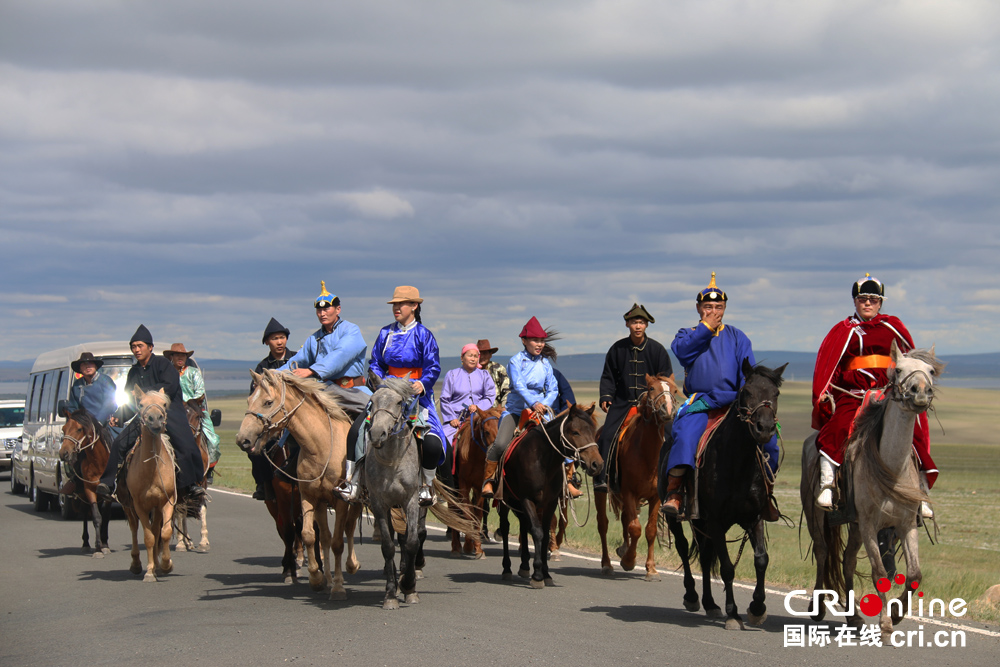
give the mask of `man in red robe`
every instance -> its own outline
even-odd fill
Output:
[[[891,344],[894,340],[901,351],[906,352],[915,347],[910,333],[898,318],[880,313],[884,297],[884,286],[879,280],[867,274],[852,287],[856,313],[835,325],[827,335],[819,349],[813,379],[812,402],[812,427],[819,430],[817,445],[819,452],[820,491],[816,504],[826,509],[832,509],[832,491],[834,484],[834,468],[840,465],[853,422],[867,390],[887,386]],[[934,484],[938,471],[930,455],[929,429],[927,415],[920,414],[914,429],[913,445],[919,460],[921,483],[926,492]],[[925,502],[920,510],[925,518],[933,516],[930,506]]]

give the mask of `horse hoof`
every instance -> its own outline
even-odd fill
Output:
[[[506,581],[510,581],[513,580],[513,576],[511,572],[510,571],[506,571],[502,573],[502,580]]]
[[[94,558],[104,558],[105,554],[101,551],[97,551],[92,554],[93,559]]]
[[[184,552],[188,551],[187,547],[185,546],[183,542],[180,542],[175,545],[175,552]]]
[[[482,559],[485,557],[485,553],[481,551],[474,554],[474,559]]]
[[[601,569],[601,573],[603,576],[610,577],[614,574],[614,568],[609,565],[604,565]]]
[[[745,630],[744,625],[742,621],[738,619],[729,618],[726,622],[725,627],[726,631],[736,631]]]
[[[725,617],[725,615],[720,608],[716,607],[715,608],[707,609],[705,610],[708,618],[716,619]]]
[[[700,611],[701,607],[699,600],[691,601],[684,600],[683,604],[686,610],[690,612],[696,612]]]
[[[382,606],[383,610],[398,610],[400,605],[398,600],[394,598],[390,598],[385,600]]]
[[[129,569],[132,574],[138,575],[142,573],[143,571],[141,565],[137,564],[132,564]]]
[[[561,555],[559,551],[555,550],[549,553],[549,560],[552,561],[561,561]]]
[[[296,558],[295,563],[296,561],[296,565],[298,568],[302,568],[305,564],[305,562],[304,558]]]
[[[360,564],[359,561],[352,562],[348,561],[345,566],[345,571],[349,574],[354,574],[358,572],[360,568]]]
[[[454,558],[458,558],[462,557],[462,552],[458,551],[452,551],[449,553],[449,557]]]
[[[415,592],[405,595],[405,603],[410,604],[418,604],[420,601],[418,594]]]
[[[530,587],[533,589],[544,589],[545,585],[544,581],[542,581],[531,579],[530,582]]]
[[[287,584],[292,584],[296,583],[296,579],[294,576],[290,575],[285,575],[284,579],[284,583]]]
[[[146,583],[153,582],[157,582],[157,579],[155,575],[151,573],[147,573],[144,575],[143,582]]]
[[[650,582],[657,582],[661,581],[661,577],[656,573],[647,573],[645,577],[645,581]]]
[[[199,546],[196,550],[200,553],[209,553],[210,551],[210,545],[206,544],[204,545],[199,545]]]
[[[632,571],[635,567],[635,562],[628,563],[624,561],[620,561],[620,565],[624,571],[628,572]]]
[[[105,555],[109,555],[111,552],[111,550],[107,547],[105,547],[101,549],[101,553]]]
[[[762,626],[767,617],[766,611],[762,616],[757,616],[753,614],[748,612],[748,624],[754,627],[758,627]]]
[[[330,601],[340,601],[347,600],[348,596],[347,592],[344,588],[339,590],[332,590],[330,596]]]
[[[620,558],[624,557],[624,556],[626,552],[626,547],[624,543],[617,547],[615,551],[616,555]]]
[[[416,580],[420,580],[424,579],[424,574],[422,569],[416,569],[414,573],[415,574],[415,578]]]
[[[81,553],[82,553],[86,554],[90,552],[90,549],[88,545],[83,545],[81,548]]]
[[[547,587],[553,587],[555,586],[554,581],[551,577],[548,577],[543,580],[544,585]]]
[[[313,591],[318,592],[324,591],[326,587],[325,582],[322,580],[316,583],[310,581],[310,586]]]
[[[519,577],[524,578],[529,578],[530,576],[530,571],[527,569],[519,569],[518,574]]]
[[[174,568],[174,565],[172,561],[168,561],[166,564],[161,564],[161,570],[162,574],[168,574],[172,572]]]

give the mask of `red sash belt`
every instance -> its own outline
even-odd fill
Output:
[[[409,374],[410,374],[410,379],[415,381],[419,380],[423,373],[423,368],[399,368],[390,366],[386,369],[388,374],[395,377],[402,378]]]

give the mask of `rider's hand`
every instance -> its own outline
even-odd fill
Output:
[[[713,310],[711,311],[705,311],[702,321],[704,324],[714,331],[720,326],[724,315],[723,311],[717,310]]]
[[[547,406],[539,402],[532,406],[534,411],[540,416],[543,416],[548,410]]]
[[[449,423],[451,427],[458,428],[460,425],[460,421],[457,419],[451,419]]]
[[[421,395],[425,393],[425,389],[423,384],[419,380],[412,383],[413,387],[418,395]]]
[[[600,407],[603,412],[607,413],[612,402],[608,401],[603,401],[600,403]]]
[[[111,416],[108,421],[108,425],[112,427],[117,427],[118,425],[118,421],[116,417],[112,416]]]
[[[475,413],[479,412],[479,410],[478,406],[474,405],[470,405],[468,409],[470,413],[474,414]]]
[[[296,376],[302,378],[309,378],[314,376],[313,372],[308,368],[297,368],[291,371]]]

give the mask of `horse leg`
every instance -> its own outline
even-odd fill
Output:
[[[554,582],[550,575],[548,568],[548,563],[550,552],[552,546],[549,542],[553,539],[551,533],[543,532],[543,542],[540,546],[536,544],[536,564],[539,558],[539,551],[541,554],[541,563],[542,581],[545,586],[554,586]],[[560,509],[558,502],[551,512],[552,516],[550,522],[555,521],[559,516],[556,511]]]
[[[823,516],[818,515],[821,510],[810,508],[806,508],[807,518],[812,518],[807,522],[809,531],[813,544],[812,548],[814,560],[816,564],[816,577],[814,585],[814,590],[826,589],[828,551],[829,547],[826,540],[826,513],[822,512]],[[825,595],[818,602],[818,609],[813,609],[810,602],[811,619],[817,622],[823,621],[826,613]]]
[[[355,550],[354,537],[354,532],[357,525],[361,512],[361,506],[358,504],[349,504],[346,512],[347,516],[345,526],[347,552],[347,556],[345,568],[348,574],[355,574],[360,568],[360,564]]]
[[[426,526],[426,519],[427,509],[418,507],[419,516],[418,541],[418,548],[415,560],[415,576],[416,580],[420,580],[424,578],[423,570],[426,566],[426,562],[424,554],[424,545],[427,533]]]
[[[347,592],[344,586],[344,579],[342,567],[345,539],[346,526],[348,518],[347,502],[337,501],[335,505],[335,515],[331,546],[333,555],[333,576],[330,600],[347,600]]]
[[[388,518],[390,508],[372,508],[376,519],[376,525],[384,537],[381,541],[381,549],[384,561],[384,573],[386,580],[386,591],[383,603],[383,610],[395,610],[399,608],[399,602],[396,596],[397,592],[397,573],[395,561],[395,544],[392,538],[393,529]]]
[[[717,554],[720,566],[719,571],[724,585],[726,600],[725,606],[727,617],[725,626],[727,630],[741,630],[745,629],[737,607],[735,603],[733,583],[735,575],[735,567],[729,555],[725,540],[725,533],[720,532],[713,535],[713,542],[718,545]]]
[[[210,551],[210,545],[208,537],[207,516],[207,502],[202,502],[199,513],[199,517],[201,525],[201,539],[197,549],[199,552],[206,553]]]
[[[182,510],[178,515],[174,517],[174,521],[179,523],[177,534],[178,540],[175,548],[177,552],[186,552],[193,549],[193,545],[188,538],[187,523],[187,513],[186,508],[182,508]]]
[[[147,552],[147,565],[143,581],[146,582],[156,582],[155,569],[158,560],[157,547],[157,540],[159,531],[154,535],[151,514],[155,512],[144,511],[138,512],[139,520],[142,525],[144,542]]]
[[[456,558],[461,556],[463,549],[459,531],[453,529],[449,529],[451,540],[451,546],[450,557]],[[464,480],[459,480],[458,485],[458,495],[464,503],[469,496],[469,488]],[[466,534],[466,539],[464,553],[471,553],[471,535]]]
[[[695,612],[699,611],[701,607],[690,565],[689,558],[690,554],[688,541],[683,531],[683,524],[675,519],[671,518],[667,520],[669,529],[674,537],[677,553],[681,560],[683,568],[683,579],[685,590],[683,601],[686,611]]]
[[[110,554],[109,541],[108,535],[111,503],[109,502],[98,503],[99,529],[100,541],[98,546],[102,555]],[[98,538],[95,534],[95,540]]]
[[[902,538],[901,543],[906,565],[906,580],[899,598],[902,603],[908,592],[916,590],[920,583],[922,576],[919,562],[917,526],[913,523]],[[901,621],[903,604],[899,604],[899,609],[893,611],[890,616],[892,625],[896,625]],[[883,642],[888,640],[883,627]]]
[[[323,591],[325,581],[324,576],[320,569],[319,559],[315,548],[316,536],[314,525],[315,521],[314,517],[315,511],[313,506],[304,496],[301,500],[302,512],[302,523],[301,538],[303,552],[308,559],[308,573],[309,583],[313,591]]]
[[[864,623],[856,606],[849,608],[850,604],[851,594],[854,589],[854,581],[860,547],[865,541],[862,532],[856,524],[852,524],[848,532],[848,539],[844,549],[842,572],[844,577],[844,587],[845,599],[841,602],[846,611],[852,612],[845,622],[855,627],[859,627]],[[877,547],[874,552],[876,560],[881,563],[880,553]],[[881,573],[878,577],[885,576],[884,564],[882,566]],[[877,535],[873,530],[872,534],[877,543]],[[873,566],[872,575],[876,577],[876,571]],[[883,605],[885,600],[883,595]]]
[[[519,522],[519,547],[518,551],[520,559],[520,563],[518,576],[522,578],[530,578],[530,571],[528,566],[529,556],[528,537],[529,533],[530,521],[527,515],[523,512],[516,515]]]
[[[510,528],[509,519],[509,509],[506,504],[501,503],[498,507],[499,523],[499,527],[502,537],[503,544],[502,577],[503,580],[511,580],[513,576],[511,568],[512,563],[509,552],[509,539],[508,537]]]
[[[473,485],[471,490],[472,494],[472,501],[471,505],[473,514],[478,523],[485,523],[485,518],[481,493],[481,489]],[[468,547],[471,539],[471,552],[477,560],[486,556],[482,548],[482,533],[479,534],[466,536],[466,547]]]
[[[407,530],[401,545],[401,566],[399,587],[404,596],[407,604],[419,604],[419,597],[415,590],[416,576],[415,562],[420,546],[420,508],[416,498],[411,498],[406,507],[406,514]]]
[[[329,524],[327,506],[325,502],[321,501],[316,504],[314,515],[314,519],[318,527],[319,533],[319,544],[322,550],[322,561],[324,564],[322,582],[322,590],[332,590],[333,586],[333,579],[331,555],[332,545],[332,538]]]
[[[538,510],[534,503],[529,500],[525,500],[524,505],[527,522],[530,526],[530,532],[534,546],[534,554],[530,584],[532,588],[539,589],[545,587],[543,561],[547,555],[547,547],[548,533],[547,529],[551,522],[551,515],[547,517],[539,516]],[[527,558],[528,554],[527,539],[523,539],[522,546],[523,559],[522,563],[523,569],[527,572]],[[549,518],[548,522],[544,522],[544,518]],[[526,532],[522,527],[522,535]]]
[[[764,521],[759,521],[750,533],[750,542],[754,552],[754,565],[757,578],[752,601],[748,608],[748,622],[751,626],[760,627],[767,618],[765,601],[765,576],[769,560],[764,533]]]
[[[692,522],[693,535],[698,547],[700,564],[701,565],[703,590],[702,595],[702,603],[708,618],[724,618],[721,608],[714,601],[711,589],[711,574],[716,558],[715,546],[712,539],[703,532],[704,524],[697,526]]]
[[[281,562],[283,570],[282,574],[284,583],[289,584],[296,583],[297,579],[297,567],[295,553],[295,548],[297,539],[294,525],[288,522],[284,522],[280,533],[285,549]]]
[[[858,530],[861,534],[860,541],[865,547],[871,567],[871,575],[873,583],[877,583],[879,579],[887,577],[887,572],[881,558],[881,554],[878,547],[877,530],[866,525],[864,530]],[[892,616],[887,608],[887,595],[879,590],[878,594],[882,602],[882,609],[879,616],[879,622],[883,643],[888,643],[892,631],[893,623]],[[853,611],[853,616],[848,619],[848,623],[859,626],[864,623],[856,607]],[[901,602],[906,598],[907,590],[905,586],[899,598]],[[845,572],[848,560],[856,560],[856,551],[855,557],[850,559],[849,554],[845,554]],[[848,585],[847,591],[852,590],[853,580]],[[907,566],[909,572],[909,562]]]
[[[631,571],[635,567],[637,544],[642,531],[637,509],[637,500],[632,493],[623,491],[621,496],[622,500],[621,519],[623,534],[623,543],[617,552],[621,559],[620,566],[626,571]]]
[[[130,572],[137,575],[141,573],[142,569],[137,535],[140,522],[137,514],[132,507],[125,508],[127,518],[132,536],[131,559]]]
[[[174,505],[168,501],[163,507],[157,510],[157,514],[161,522],[158,527],[160,534],[160,539],[159,546],[161,551],[160,562],[161,571],[165,574],[170,573],[173,569],[173,564],[170,553],[170,547],[173,531],[173,521]]]
[[[611,564],[607,541],[607,535],[609,523],[607,513],[607,505],[608,491],[594,491],[594,498],[598,532],[600,537],[602,550],[601,565],[601,571],[602,575],[609,576],[613,575],[614,570]]]
[[[661,581],[660,577],[656,568],[654,554],[658,529],[657,521],[658,517],[657,504],[658,498],[655,493],[647,499],[648,512],[645,531],[645,536],[647,543],[646,576],[645,581]]]

